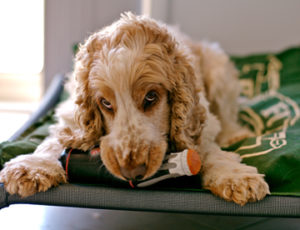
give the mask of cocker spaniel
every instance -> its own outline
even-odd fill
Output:
[[[24,197],[50,188],[66,181],[65,173],[58,159],[64,148],[73,148],[87,150],[96,145],[100,145],[102,161],[110,173],[123,180],[142,179],[149,178],[160,168],[166,152],[180,151],[187,148],[196,150],[200,155],[203,166],[201,170],[203,187],[226,200],[243,205],[247,202],[261,200],[269,191],[268,184],[263,180],[264,175],[258,173],[256,168],[240,163],[240,158],[236,153],[222,151],[220,146],[228,145],[251,135],[250,131],[238,124],[238,108],[237,99],[239,92],[238,73],[226,54],[215,44],[204,42],[194,42],[176,30],[145,16],[136,16],[130,13],[125,13],[120,20],[90,36],[80,48],[76,56],[70,99],[59,106],[56,112],[58,123],[51,127],[50,134],[33,154],[19,156],[6,163],[0,175],[0,180],[10,194],[18,194]]]

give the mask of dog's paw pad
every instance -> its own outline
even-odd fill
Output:
[[[217,183],[213,186],[209,188],[213,193],[229,201],[233,201],[238,204],[244,205],[248,202],[253,202],[261,200],[268,194],[270,194],[269,188],[267,183],[263,180],[263,175],[259,174],[244,174],[236,176],[237,175],[220,178],[219,183]]]
[[[16,158],[5,164],[4,169],[0,173],[0,182],[4,183],[5,188],[8,193],[13,194],[18,194],[23,197],[26,197],[35,194],[36,192],[47,191],[51,186],[56,186],[61,183],[66,183],[66,178],[65,173],[62,167],[57,162],[46,159],[36,159],[36,157],[31,155],[20,158]]]

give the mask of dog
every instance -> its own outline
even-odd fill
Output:
[[[25,197],[67,182],[65,173],[58,159],[63,149],[68,148],[87,150],[96,145],[100,145],[102,161],[109,172],[116,177],[125,180],[143,180],[155,174],[160,167],[167,152],[194,149],[199,153],[203,165],[201,170],[203,187],[221,198],[241,205],[262,199],[270,192],[263,175],[258,173],[256,168],[242,164],[239,155],[221,150],[221,146],[229,145],[252,135],[252,132],[238,123],[238,107],[237,98],[239,94],[238,72],[222,49],[215,43],[193,41],[179,31],[145,16],[137,16],[129,12],[122,14],[120,19],[109,26],[91,35],[79,49],[75,59],[75,65],[70,84],[70,98],[59,106],[56,112],[57,123],[50,128],[50,135],[37,148],[33,154],[19,156],[7,162],[0,174],[0,180],[10,194],[18,194]]]

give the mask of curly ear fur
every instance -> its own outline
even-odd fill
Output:
[[[102,122],[101,115],[97,104],[93,99],[89,87],[89,72],[91,68],[93,61],[93,57],[95,50],[101,50],[101,42],[98,36],[94,35],[95,36],[91,36],[81,48],[77,55],[76,60],[75,72],[74,73],[77,84],[76,87],[76,95],[77,97],[75,103],[77,106],[75,113],[75,119],[83,131],[84,129],[84,134],[85,142],[92,142],[89,144],[94,145],[95,139],[97,142],[103,133]]]
[[[99,38],[99,34],[96,33],[89,38],[83,45],[81,45],[75,59],[75,67],[72,78],[75,78],[75,94],[71,95],[75,104],[72,109],[72,113],[68,113],[73,117],[68,119],[75,119],[75,126],[63,126],[61,130],[59,130],[59,141],[63,146],[86,150],[95,145],[99,144],[99,140],[103,133],[102,120],[101,115],[96,102],[93,99],[89,88],[89,73],[93,62],[93,58],[95,51],[101,49],[101,42]],[[63,120],[67,120],[65,116]]]
[[[195,73],[191,65],[191,60],[181,51],[178,48],[175,52],[174,65],[174,75],[170,77],[170,81],[171,80],[174,86],[170,96],[171,110],[171,124],[170,135],[171,143],[175,145],[177,152],[186,148],[194,148],[194,146],[199,145],[200,137],[203,126],[205,122],[206,117],[206,113],[205,109],[199,102],[199,98],[198,93],[196,87],[196,80]]]

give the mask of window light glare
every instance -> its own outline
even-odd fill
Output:
[[[44,58],[43,60],[44,44],[44,0],[0,0],[0,74],[37,74],[41,72],[43,68]]]

